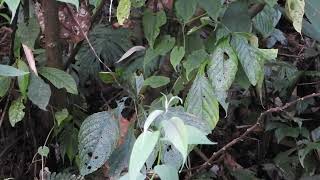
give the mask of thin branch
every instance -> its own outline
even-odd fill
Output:
[[[196,171],[196,173],[197,173],[211,165],[212,162],[221,155],[228,149],[234,145],[241,141],[252,132],[257,128],[259,127],[264,116],[265,116],[270,113],[273,113],[282,111],[295,104],[300,101],[302,101],[309,98],[316,97],[320,96],[320,92],[316,93],[314,93],[295,100],[291,102],[287,103],[283,106],[279,107],[271,108],[266,111],[262,112],[256,122],[256,123],[246,130],[243,134],[236,138],[231,141],[224,146],[216,152],[214,152],[210,158],[204,163],[202,165],[186,170],[189,171]]]

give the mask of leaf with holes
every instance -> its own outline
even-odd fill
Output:
[[[304,14],[305,0],[287,0],[285,6],[286,13],[288,17],[292,20],[293,24],[294,27],[297,32],[301,33],[302,25],[303,18]]]
[[[117,8],[117,19],[119,24],[122,25],[123,25],[124,21],[129,18],[131,5],[131,0],[120,0]]]
[[[21,121],[24,117],[25,116],[25,112],[24,111],[25,107],[23,103],[23,99],[24,98],[20,97],[16,100],[14,102],[13,100],[9,109],[9,120],[12,127],[14,127],[16,123]]]
[[[207,121],[210,126],[210,130],[214,129],[219,119],[219,105],[214,95],[214,91],[211,84],[210,83],[207,79],[207,78],[202,75],[198,74],[191,87],[187,96],[186,103],[186,111],[190,113],[195,115],[200,118]]]
[[[143,21],[143,28],[147,41],[148,39],[149,45],[152,49],[154,45],[154,43],[160,32],[160,27],[164,25],[166,22],[166,15],[164,11],[163,10],[155,13],[151,12],[152,11],[148,9],[146,10],[145,10],[142,21]]]
[[[230,103],[226,102],[227,92],[231,86],[235,78],[235,76],[237,72],[238,60],[236,55],[229,43],[229,40],[230,39],[226,38],[222,40],[219,43],[211,56],[211,61],[209,64],[208,75],[214,89],[214,93],[217,99],[225,110],[227,113],[228,105]]]
[[[91,115],[85,119],[80,128],[78,137],[79,141],[79,151],[80,167],[80,171],[81,175],[86,175],[91,173],[95,171],[103,165],[107,161],[109,157],[116,147],[119,137],[119,125],[118,123],[109,112],[104,111]]]
[[[0,76],[14,77],[15,76],[22,76],[27,74],[30,72],[25,72],[15,68],[11,66],[5,65],[1,65],[0,63]]]
[[[42,79],[33,73],[31,73],[30,83],[28,89],[28,94],[27,94],[29,99],[42,110],[46,110],[46,108],[49,102],[51,94],[51,90],[49,85],[45,83]]]
[[[45,67],[41,67],[43,68],[39,68],[39,73],[52,83],[55,87],[59,89],[64,88],[68,91],[67,92],[74,94],[78,94],[77,86],[75,81],[72,76],[65,72],[61,70],[55,68]]]

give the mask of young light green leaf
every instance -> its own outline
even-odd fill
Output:
[[[12,127],[14,127],[16,123],[21,121],[24,117],[25,116],[25,112],[24,111],[25,107],[23,103],[23,99],[24,98],[20,97],[16,100],[12,101],[11,105],[9,109],[9,120]]]
[[[68,91],[67,92],[74,94],[78,94],[77,86],[75,81],[72,76],[65,72],[61,70],[54,68],[46,67],[43,67],[39,68],[39,73],[52,83],[53,85],[59,89],[64,88]]]
[[[229,43],[229,40],[230,39],[226,38],[222,40],[219,43],[211,56],[211,60],[209,64],[208,75],[214,89],[214,93],[217,99],[225,110],[227,113],[228,105],[230,103],[226,102],[227,92],[231,86],[235,78],[235,76],[237,72],[238,60],[236,55]]]
[[[140,134],[140,135],[137,139],[133,147],[129,163],[129,179],[136,179],[139,175],[141,170],[149,156],[153,151],[158,141],[160,136],[160,132],[159,131],[149,132],[151,131],[147,131]]]
[[[79,0],[59,0],[57,1],[68,3],[75,5],[78,10],[79,8]]]
[[[167,120],[163,120],[161,123],[162,128],[165,133],[165,138],[174,145],[181,154],[183,158],[183,165],[186,160],[188,152],[188,133],[186,127],[184,123],[181,119],[177,117],[173,117],[173,118]]]
[[[108,159],[111,154],[114,150],[116,148],[119,136],[119,125],[117,121],[113,117],[110,113],[104,111],[91,115],[85,119],[80,128],[78,137],[79,141],[79,149],[80,167],[80,171],[81,175],[86,175],[91,173],[95,171],[103,165]]]
[[[176,70],[176,66],[180,63],[183,58],[185,54],[185,50],[184,47],[175,46],[172,50],[170,56],[170,61],[174,69]]]
[[[191,87],[187,96],[186,103],[186,111],[206,121],[209,125],[211,130],[214,129],[219,119],[219,105],[214,95],[214,91],[211,84],[210,83],[207,79],[207,78],[202,75],[198,74]]]
[[[146,79],[145,78],[144,85],[145,86],[149,86],[153,88],[157,88],[168,84],[170,81],[171,80],[167,77],[163,76],[152,76],[150,77]]]
[[[113,78],[117,75],[113,72],[99,72],[99,77],[103,82],[107,84],[111,84],[111,83],[115,82],[115,78]]]
[[[68,110],[66,108],[62,109],[62,110],[55,113],[55,118],[58,124],[59,127],[65,119],[66,120],[68,118],[69,114]]]
[[[27,91],[29,83],[29,79],[30,75],[28,74],[22,76],[18,76],[18,84],[21,94],[25,97],[27,97]],[[20,60],[17,60],[17,65],[18,69],[23,71],[25,72],[29,72],[29,69],[27,65],[24,61]]]
[[[199,6],[205,10],[212,19],[216,20],[219,16],[220,13],[223,6],[223,1],[221,0],[198,0]]]
[[[183,23],[187,23],[189,19],[193,16],[196,10],[197,5],[197,1],[195,0],[176,0],[175,3],[175,7],[177,16],[181,19]]]
[[[131,0],[120,0],[117,8],[117,19],[119,24],[122,25],[123,25],[124,21],[129,18],[131,5]]]
[[[46,108],[49,102],[51,94],[51,90],[49,85],[44,82],[41,78],[37,76],[33,73],[31,73],[30,83],[28,89],[28,98],[36,105],[41,109],[46,111]]]
[[[152,49],[154,47],[154,43],[160,32],[160,27],[164,25],[166,22],[166,15],[164,11],[163,10],[156,13],[153,13],[151,10],[147,9],[146,9],[143,16],[143,28],[145,36],[149,43],[149,45]]]
[[[0,63],[0,76],[9,76],[7,77],[22,76],[27,74],[30,72],[25,72],[15,68],[11,66],[5,65],[1,65]]]
[[[200,67],[200,65],[204,62],[209,60],[209,56],[204,49],[199,49],[201,50],[194,51],[187,57],[186,62],[183,63],[183,65],[186,70],[186,77],[189,78],[189,74],[194,70]]]
[[[212,142],[206,137],[207,133],[204,132],[193,126],[187,125],[186,124],[186,128],[188,133],[188,144],[198,145],[199,144],[203,144],[212,145],[217,143]]]
[[[4,0],[4,1],[8,6],[12,14],[11,19],[11,24],[14,18],[18,7],[20,3],[20,0]]]
[[[179,180],[178,171],[173,167],[169,165],[163,164],[162,165],[158,165],[154,167],[154,170],[158,175],[161,179],[162,180]]]
[[[40,146],[38,149],[38,154],[42,156],[47,157],[49,153],[49,148],[46,146]]]
[[[301,33],[302,25],[303,18],[304,14],[305,0],[287,0],[285,6],[286,13],[288,17],[292,20],[293,24],[294,27],[297,32]]]
[[[6,96],[5,95],[9,89],[10,87],[11,79],[10,77],[6,77],[0,76],[0,97]]]

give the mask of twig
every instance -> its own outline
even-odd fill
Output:
[[[218,157],[229,148],[241,141],[248,135],[252,132],[258,127],[259,127],[262,120],[264,116],[270,113],[279,112],[284,110],[300,101],[302,101],[309,98],[316,97],[320,96],[320,92],[316,93],[314,93],[295,100],[291,102],[287,103],[283,106],[279,107],[271,108],[266,111],[262,112],[258,118],[256,122],[256,123],[246,130],[243,134],[236,138],[231,141],[224,146],[216,152],[214,152],[210,158],[204,163],[202,165],[186,170],[188,171],[192,171],[196,170],[196,174],[197,173],[206,168]]]

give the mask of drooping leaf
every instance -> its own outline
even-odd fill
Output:
[[[168,84],[170,81],[171,80],[167,77],[163,76],[152,76],[144,80],[144,86],[149,86],[153,88],[157,88]]]
[[[24,117],[25,116],[25,112],[24,111],[25,107],[23,103],[23,99],[24,98],[20,97],[16,100],[12,101],[11,105],[9,109],[9,120],[12,127],[15,127],[15,124],[21,121]]]
[[[131,48],[127,51],[127,52],[122,55],[121,58],[115,63],[119,63],[121,62],[127,58],[129,57],[136,52],[143,51],[146,49],[144,46],[135,46]]]
[[[176,149],[180,152],[183,158],[183,163],[185,162],[187,157],[188,151],[188,136],[187,129],[184,123],[181,119],[177,117],[173,117],[173,118],[166,120],[165,120],[161,122],[161,126],[163,127],[163,131],[165,132],[165,138],[174,145]]]
[[[158,165],[154,167],[154,171],[157,173],[162,180],[179,180],[178,173],[178,172],[175,168],[170,166],[171,165],[162,164],[164,165]]]
[[[188,133],[188,142],[189,146],[191,143],[192,145],[205,144],[212,145],[217,143],[212,142],[206,137],[207,135],[208,134],[204,132],[193,126],[187,125],[186,124],[186,128]]]
[[[73,125],[67,125],[60,134],[59,139],[60,144],[61,142],[60,149],[60,151],[63,159],[66,154],[71,164],[78,151],[78,133],[79,133],[78,129],[72,126]]]
[[[148,10],[145,10],[143,17],[143,28],[145,36],[149,43],[149,45],[152,49],[154,47],[154,43],[160,32],[160,27],[166,24],[166,15],[164,11],[163,10],[155,13],[154,14],[151,10],[147,9]]]
[[[124,21],[129,18],[131,5],[131,0],[120,0],[117,8],[117,19],[119,24],[122,25],[123,25]]]
[[[208,75],[214,89],[214,93],[217,99],[223,107],[227,113],[228,106],[228,102],[226,102],[227,96],[227,92],[231,86],[235,78],[237,71],[238,61],[237,57],[230,44],[229,43],[229,39],[227,38],[222,40],[221,40],[214,51],[211,57],[211,60],[209,64]]]
[[[11,66],[5,65],[1,65],[0,63],[0,76],[14,77],[15,76],[22,76],[27,74],[30,72],[25,72],[15,68]]]
[[[39,73],[52,83],[55,87],[59,89],[64,88],[68,91],[67,92],[74,94],[78,94],[77,86],[75,81],[72,76],[65,72],[61,70],[54,68],[46,67],[43,67],[39,68]]]
[[[109,157],[116,147],[118,140],[119,136],[119,126],[117,121],[113,117],[110,113],[104,111],[91,115],[85,119],[80,128],[78,137],[79,141],[79,149],[80,167],[80,171],[81,175],[86,175],[91,173],[95,171],[103,165],[107,161]]]
[[[212,86],[208,80],[207,79],[207,78],[202,75],[198,74],[191,87],[187,96],[186,103],[186,111],[206,121],[210,126],[210,130],[214,129],[219,119],[219,105],[214,95]]]
[[[320,150],[320,143],[311,142],[309,143],[308,143],[306,147],[302,149],[299,150],[298,153],[299,160],[303,168],[304,166],[305,168],[304,164],[304,160],[305,158],[311,151],[316,150]]]
[[[304,16],[305,0],[287,0],[285,6],[287,16],[292,20],[293,24],[294,27],[297,32],[301,33],[303,17]]]
[[[49,148],[46,146],[40,146],[38,149],[38,154],[40,154],[42,156],[47,157],[49,153]]]
[[[57,1],[68,3],[75,5],[78,10],[79,8],[79,0],[59,0]]]
[[[22,44],[24,44],[28,46],[29,48],[34,49],[34,46],[35,42],[39,35],[40,31],[40,27],[36,18],[34,17],[29,19],[28,23],[20,23],[18,24],[17,35],[19,38]]]
[[[170,56],[170,60],[171,64],[174,68],[176,70],[177,65],[180,63],[183,58],[185,54],[185,50],[184,47],[175,46],[172,50]]]
[[[8,6],[12,14],[11,19],[11,24],[14,18],[18,7],[20,3],[20,0],[4,0],[4,1]]]
[[[10,77],[6,77],[0,76],[0,97],[1,97],[5,96],[8,91],[10,87],[11,79]]]
[[[191,19],[194,14],[196,10],[197,5],[197,1],[195,0],[176,0],[175,3],[175,7],[177,16],[181,19],[183,23],[187,23],[189,19]]]
[[[132,179],[136,179],[139,175],[141,170],[149,156],[153,151],[158,141],[160,136],[160,132],[159,131],[149,132],[151,131],[147,131],[140,134],[140,135],[137,139],[133,147],[129,163],[129,178]]]
[[[198,0],[199,6],[205,10],[206,12],[207,10],[208,15],[215,20],[217,19],[220,13],[223,6],[223,1],[221,0]]]
[[[156,110],[154,111],[153,111],[150,113],[145,121],[143,128],[144,132],[147,131],[148,131],[149,128],[151,124],[155,121],[157,117],[164,113],[164,111],[162,110]]]
[[[160,159],[161,157],[161,162],[164,164],[169,165],[177,170],[181,169],[180,168],[183,164],[183,158],[181,154],[173,144],[167,141],[164,141],[164,144],[162,145],[161,154]]]
[[[28,97],[33,103],[33,104],[37,105],[40,109],[45,110],[49,102],[51,94],[51,90],[49,85],[44,82],[41,78],[37,76],[33,73],[31,73],[30,79],[30,83],[28,89]]]
[[[186,70],[186,77],[189,78],[189,74],[194,70],[199,68],[202,63],[209,60],[209,56],[204,49],[200,49],[200,50],[195,51],[187,57],[185,63],[184,61],[183,65]]]
[[[18,83],[19,89],[21,93],[24,97],[27,97],[27,90],[28,88],[30,75],[28,74],[22,76],[18,76]],[[19,70],[21,70],[25,72],[29,72],[29,69],[27,65],[24,61],[20,60],[17,60],[17,66]]]
[[[252,24],[251,19],[248,13],[248,6],[247,1],[235,1],[228,7],[222,19],[222,22],[229,32],[251,32],[252,28]]]

